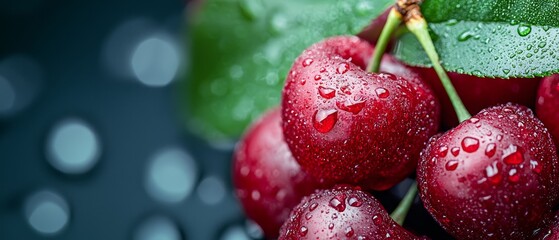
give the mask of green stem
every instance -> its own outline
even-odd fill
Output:
[[[440,62],[439,58],[427,29],[427,22],[422,18],[415,18],[409,19],[406,23],[406,25],[411,32],[415,35],[423,47],[425,51],[430,59],[436,72],[439,77],[444,88],[448,95],[456,113],[459,121],[461,122],[470,118],[471,116],[464,105],[451,82],[448,76],[442,66]]]
[[[414,180],[414,182],[410,187],[408,191],[397,207],[392,213],[391,215],[390,215],[392,219],[400,225],[402,226],[403,224],[415,197],[417,192],[417,184]]]
[[[393,7],[390,11],[385,24],[377,42],[373,55],[370,60],[366,70],[369,72],[379,72],[380,66],[381,61],[387,46],[391,38],[392,34],[398,27],[402,21],[402,15]]]

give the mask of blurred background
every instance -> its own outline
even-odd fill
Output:
[[[153,240],[198,239],[239,239],[260,238],[259,228],[244,219],[234,198],[230,181],[230,166],[231,146],[218,149],[185,131],[181,123],[177,98],[176,81],[188,68],[189,63],[185,32],[186,2],[182,0],[155,1],[151,0],[92,1],[0,0],[0,239],[130,239]]]

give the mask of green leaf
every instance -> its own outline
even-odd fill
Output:
[[[190,55],[190,71],[180,83],[179,91],[184,115],[190,128],[212,140],[225,140],[238,137],[246,126],[266,110],[279,104],[284,80],[294,60],[305,48],[329,36],[349,34],[354,34],[360,31],[392,4],[393,0],[266,0],[206,0],[189,23]]]
[[[545,76],[559,72],[559,0],[457,0],[453,1],[441,0],[426,0],[421,6],[423,14],[428,22],[434,43],[445,70],[485,77],[498,77],[503,78]],[[430,67],[430,62],[418,41],[413,37],[411,33],[407,33],[400,38],[394,50],[394,54],[403,61],[411,65],[417,66]]]

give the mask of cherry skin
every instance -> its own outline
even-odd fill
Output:
[[[438,103],[431,90],[409,69],[398,63],[389,56],[383,58],[381,71],[389,71],[401,75],[367,73],[364,69],[374,48],[368,43],[356,37],[342,36],[327,39],[308,48],[297,58],[288,75],[283,93],[282,106],[282,119],[285,138],[295,158],[304,170],[314,177],[327,184],[342,183],[360,185],[367,189],[384,190],[389,188],[402,180],[415,169],[420,152],[428,138],[436,132],[439,121]]]
[[[299,203],[304,196],[308,195],[318,188],[319,184],[302,171],[298,164],[293,158],[282,136],[280,109],[276,108],[268,112],[250,127],[242,139],[236,147],[234,154],[233,179],[236,195],[242,205],[247,216],[253,220],[261,227],[268,238],[276,238],[280,227],[287,218],[292,208]]]
[[[559,74],[555,74],[544,78],[541,83],[538,90],[537,100],[536,107],[536,113],[538,117],[550,131],[552,136],[554,139],[556,147],[559,148]]]
[[[279,240],[320,239],[408,239],[424,239],[415,236],[392,220],[379,201],[370,194],[360,190],[360,188],[347,185],[338,185],[333,188],[320,190],[308,197],[303,198],[300,204],[293,209],[289,218],[281,228]]]
[[[488,107],[511,102],[523,105],[530,107],[534,107],[534,101],[539,83],[542,78],[513,78],[509,79],[495,78],[483,78],[475,76],[451,72],[447,72],[450,79],[464,104],[469,112],[476,113]],[[432,88],[440,102],[443,128],[448,129],[456,126],[458,122],[454,109],[435,71],[431,68],[425,68],[413,67]]]
[[[533,114],[531,110],[523,106],[512,104],[507,104],[488,108],[437,138],[433,138],[422,153],[418,167],[417,176],[420,195],[425,207],[444,229],[458,239],[525,239],[532,236],[533,231],[544,226],[544,221],[551,216],[552,208],[558,203],[559,189],[559,163],[549,132]]]

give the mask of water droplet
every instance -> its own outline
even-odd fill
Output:
[[[336,123],[338,119],[337,114],[338,114],[337,110],[333,109],[329,109],[325,110],[321,109],[321,110],[316,111],[313,117],[314,121],[313,120],[313,125],[316,130],[322,133],[326,133],[332,130]]]
[[[453,160],[455,159],[451,160],[450,160],[446,163],[445,168],[445,169],[449,171],[453,171],[456,170],[459,164],[458,160]]]
[[[480,121],[479,118],[478,118],[473,117],[469,119],[469,122],[475,124],[479,122]]]
[[[514,19],[513,18],[510,22],[510,25],[515,25],[519,24],[519,21]]]
[[[340,87],[340,91],[347,95],[351,95],[352,94],[350,90],[350,87],[347,85],[343,85],[345,86]]]
[[[304,226],[303,225],[300,229],[299,235],[302,237],[306,236],[308,232],[308,228]]]
[[[538,162],[534,160],[530,160],[530,167],[535,173],[540,174],[542,170],[542,165],[538,163]]]
[[[498,134],[496,138],[499,142],[500,141],[503,139],[503,136],[500,134]]]
[[[301,79],[300,83],[301,85],[305,85],[306,81],[306,79]]]
[[[501,163],[497,162],[499,161],[494,161],[492,164],[486,167],[485,172],[487,177],[492,184],[495,185],[499,184],[502,180],[502,175],[500,174],[499,173],[501,167]]]
[[[305,59],[302,63],[303,67],[307,67],[311,65],[314,61],[312,58],[309,58]]]
[[[321,80],[322,76],[321,78],[321,75],[315,75],[314,78],[315,81],[317,81]]]
[[[376,89],[375,90],[376,95],[380,98],[387,98],[390,94],[388,90],[384,88],[380,87]]]
[[[471,137],[466,137],[462,140],[461,145],[465,152],[467,152],[471,153],[477,151],[479,147],[479,140],[475,138]]]
[[[261,196],[260,192],[258,190],[254,190],[251,192],[251,196],[252,200],[257,201],[259,201]]]
[[[339,64],[336,70],[338,74],[344,74],[349,71],[350,67],[350,65],[348,63],[344,62]]]
[[[451,26],[455,25],[459,22],[455,19],[451,19],[447,21],[446,24],[446,25]]]
[[[511,70],[509,69],[503,69],[503,73],[505,74],[509,74]]]
[[[311,219],[313,215],[311,213],[307,213],[305,216],[306,221],[307,220],[310,220]]]
[[[352,99],[353,98],[348,98],[343,102],[340,101],[336,102],[336,106],[340,109],[344,111],[350,112],[354,114],[359,114],[357,113],[361,112],[365,105],[365,100],[361,97],[356,96]]]
[[[485,151],[485,155],[488,157],[493,157],[496,152],[496,145],[493,143],[489,143],[491,144],[488,144]]]
[[[332,223],[331,222],[328,226],[329,229],[333,229],[334,228],[334,224]]]
[[[373,219],[373,223],[378,226],[382,224],[382,218],[378,215],[374,215],[372,219]]]
[[[454,157],[455,155],[455,157],[459,155],[460,151],[460,148],[458,147],[453,147],[452,149],[451,147],[451,152]]]
[[[310,207],[309,206],[309,211],[312,211],[316,209],[318,205],[317,203],[312,203]]]
[[[438,156],[441,157],[445,157],[447,155],[448,151],[448,147],[446,146],[441,146],[440,148],[439,146],[438,152]]]
[[[538,46],[540,48],[544,48],[546,46],[546,42],[544,41],[543,41],[539,43]]]
[[[466,41],[471,38],[475,36],[476,36],[475,32],[473,32],[469,30],[465,31],[458,36],[458,41],[462,42]]]
[[[347,227],[345,230],[345,236],[348,237],[352,237],[354,235],[354,231],[352,227]]]
[[[343,194],[339,194],[330,200],[329,205],[333,208],[337,210],[338,212],[342,212],[344,211],[346,207],[345,202],[346,196]]]
[[[322,73],[326,72],[326,70],[323,66],[320,70],[320,73]]]
[[[517,33],[521,36],[523,37],[529,35],[531,31],[531,26],[527,24],[522,23],[521,25],[520,23],[517,29]]]
[[[318,89],[319,93],[319,95],[323,97],[323,98],[330,99],[334,97],[335,97],[336,93],[335,94],[335,89],[323,87],[321,85]]]
[[[361,200],[356,197],[350,197],[348,201],[348,204],[349,202],[350,206],[355,207],[359,207],[361,206],[363,202]]]
[[[523,154],[521,152],[518,148],[517,146],[511,144],[511,145],[504,150],[503,151],[503,160],[506,164],[513,165],[517,165],[523,162],[524,160]]]
[[[519,181],[520,180],[520,176],[519,172],[515,169],[511,169],[509,172],[509,176],[508,177],[509,181],[514,183]]]

